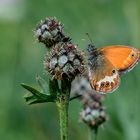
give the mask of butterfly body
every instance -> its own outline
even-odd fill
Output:
[[[99,48],[98,49],[91,45],[90,46],[88,50],[89,54],[88,56],[89,64],[89,75],[91,87],[98,92],[103,93],[108,93],[112,92],[116,89],[117,89],[120,84],[120,73],[123,73],[135,67],[135,66],[138,62],[140,56],[139,53],[138,49],[129,47],[127,46],[115,45],[117,46],[110,46]]]

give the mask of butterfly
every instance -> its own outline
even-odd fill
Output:
[[[140,51],[137,49],[129,46],[119,45],[107,46],[99,48],[95,48],[95,46],[91,44],[89,44],[88,49],[88,73],[91,87],[97,92],[102,93],[110,93],[117,89],[119,87],[120,83],[120,75],[123,73],[125,73],[131,70],[135,67],[139,60],[140,56]]]

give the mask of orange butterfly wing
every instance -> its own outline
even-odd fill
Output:
[[[117,71],[110,61],[106,58],[102,56],[101,58],[99,57],[98,59],[101,59],[100,64],[95,67],[90,67],[89,72],[89,77],[91,86],[95,91],[103,94],[108,93],[110,93],[117,89],[120,84],[120,79],[118,71]],[[99,62],[94,62],[97,63]]]
[[[132,69],[133,68],[134,68],[138,61],[140,56],[140,53],[138,49],[127,46],[119,45],[116,45],[112,46],[106,46],[98,49],[98,51],[101,51],[104,55],[114,66],[119,72],[125,72]]]
[[[91,45],[88,48],[88,66],[89,64],[88,70],[89,78],[91,86],[96,92],[103,93],[110,93],[117,89],[120,83],[120,77],[118,72],[114,66],[105,56],[101,51],[95,48]]]

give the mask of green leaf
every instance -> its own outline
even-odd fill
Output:
[[[58,85],[58,81],[55,79],[51,80],[50,78],[49,83],[49,91],[52,96],[56,97],[59,92],[60,94],[60,90]]]
[[[48,81],[44,80],[43,78],[38,75],[37,75],[36,79],[38,83],[42,89],[43,91],[43,93],[49,94],[51,94],[47,92],[49,92],[49,88],[48,84],[49,86]]]
[[[55,102],[56,98],[56,97],[49,95],[48,95],[41,93],[37,90],[30,86],[22,83],[21,86],[23,87],[31,93],[29,94],[24,96],[24,97],[26,101],[27,103],[28,101],[28,104],[42,103],[47,102]]]
[[[55,99],[50,96],[49,96],[45,99],[36,98],[34,95],[28,95],[24,96],[25,99],[28,104],[33,104],[40,103],[51,102],[55,102]]]
[[[20,85],[22,86],[29,91],[35,96],[43,99],[47,97],[47,95],[45,94],[40,93],[39,91],[30,86],[23,83]]]
[[[71,81],[64,79],[66,80],[61,80],[61,90],[62,94],[70,93],[71,87]]]
[[[33,95],[31,94],[26,94],[24,97],[26,101],[27,102],[35,99],[37,98]]]
[[[27,103],[30,105],[34,104],[41,103],[49,102],[50,101],[42,100],[34,100],[34,101]],[[52,102],[52,101],[51,100],[51,102]]]
[[[75,99],[79,98],[83,95],[76,95],[78,96],[71,97],[69,100],[71,101]]]

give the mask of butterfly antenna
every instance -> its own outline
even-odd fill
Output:
[[[87,36],[92,45],[94,44],[89,34],[90,33],[86,33]]]
[[[88,43],[88,48],[86,49],[90,52],[94,50],[95,50],[95,46],[89,34],[90,33],[86,33],[86,34],[88,38],[91,43],[89,45]]]

